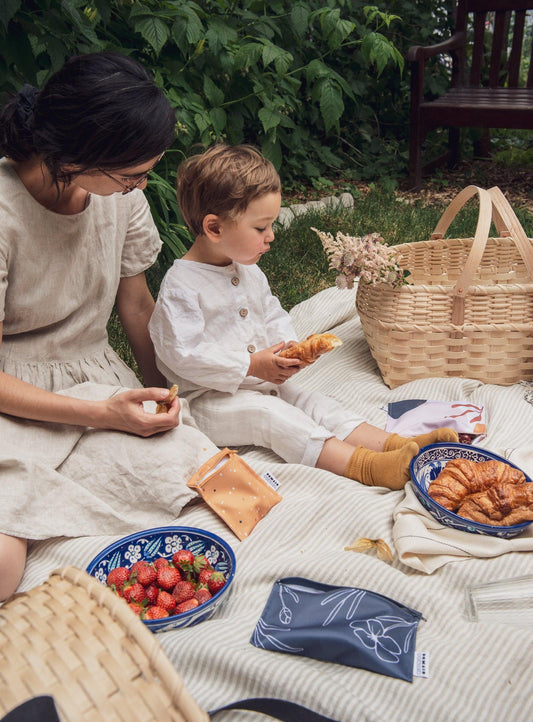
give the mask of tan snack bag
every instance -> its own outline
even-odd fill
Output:
[[[282,497],[239,456],[236,451],[225,448],[204,463],[186,484],[191,488],[196,489],[206,502],[232,530],[240,540],[246,538],[257,524],[268,512],[271,508],[281,501]]]

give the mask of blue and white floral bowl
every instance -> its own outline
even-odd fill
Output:
[[[195,554],[204,554],[215,570],[224,573],[227,581],[223,588],[208,601],[196,608],[181,614],[155,620],[142,620],[151,631],[160,632],[194,625],[209,618],[222,603],[227,600],[236,567],[236,562],[233,550],[223,539],[206,530],[191,527],[169,526],[146,530],[126,536],[103,549],[90,563],[87,568],[88,573],[104,584],[110,571],[119,566],[130,567],[136,562],[142,559],[150,561],[158,557],[164,557],[170,560],[175,552],[181,549],[188,549]]]
[[[511,538],[516,536],[533,522],[529,521],[511,526],[496,526],[480,523],[461,517],[445,508],[432,499],[427,492],[429,485],[438,475],[449,460],[460,458],[465,458],[477,463],[491,459],[501,461],[515,468],[519,468],[505,458],[481,448],[465,444],[444,442],[426,446],[412,459],[410,467],[414,491],[419,501],[432,515],[439,522],[447,526],[467,532],[504,538]],[[525,473],[526,482],[532,482],[531,478]]]

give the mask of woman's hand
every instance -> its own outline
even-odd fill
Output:
[[[104,406],[103,413],[101,420],[96,419],[94,424],[101,428],[106,428],[123,431],[146,437],[175,428],[179,423],[180,402],[176,396],[169,405],[166,412],[157,414],[153,411],[146,411],[142,402],[151,401],[160,402],[168,398],[168,389],[155,388],[132,389],[121,393],[102,402]]]
[[[249,367],[247,376],[253,376],[274,384],[280,385],[300,370],[300,362],[296,359],[289,359],[281,358],[276,354],[285,347],[285,342],[281,342],[271,347],[251,354]]]
[[[155,403],[152,411],[145,410],[143,402],[150,401],[159,402],[168,399],[169,389],[156,387],[132,389],[118,393],[110,398],[102,400],[92,400],[54,393],[34,386],[13,376],[0,371],[0,412],[21,418],[54,423],[59,423],[129,432],[145,437],[174,428],[179,422],[180,403],[177,397],[172,400],[166,413],[155,414]]]

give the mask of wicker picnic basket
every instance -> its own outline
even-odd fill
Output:
[[[186,689],[180,676],[164,653],[157,639],[130,610],[125,602],[84,571],[73,567],[65,567],[53,573],[45,583],[26,592],[13,595],[0,609],[0,713],[6,713],[27,700],[42,695],[53,696],[61,722],[208,722],[209,716],[199,708]]]
[[[399,266],[411,272],[408,285],[395,288],[389,285],[358,283],[356,306],[369,347],[386,384],[392,388],[413,380],[430,377],[466,377],[493,384],[506,385],[533,378],[533,241],[527,237],[513,210],[499,188],[483,189],[469,185],[455,197],[442,216],[429,240],[397,245]],[[474,238],[443,238],[449,225],[466,202],[476,194],[479,198],[479,216]],[[499,237],[488,237],[492,221]]]

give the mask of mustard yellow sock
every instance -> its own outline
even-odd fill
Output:
[[[365,485],[386,487],[395,490],[402,489],[410,478],[410,461],[419,451],[418,445],[414,442],[408,442],[398,449],[381,452],[370,450],[362,446],[357,446],[352,455],[343,476],[359,481]]]
[[[384,451],[389,451],[401,448],[405,444],[413,441],[421,448],[430,444],[441,442],[458,442],[459,438],[456,431],[450,428],[442,427],[428,433],[412,437],[406,437],[392,433],[387,439],[384,446]]]

